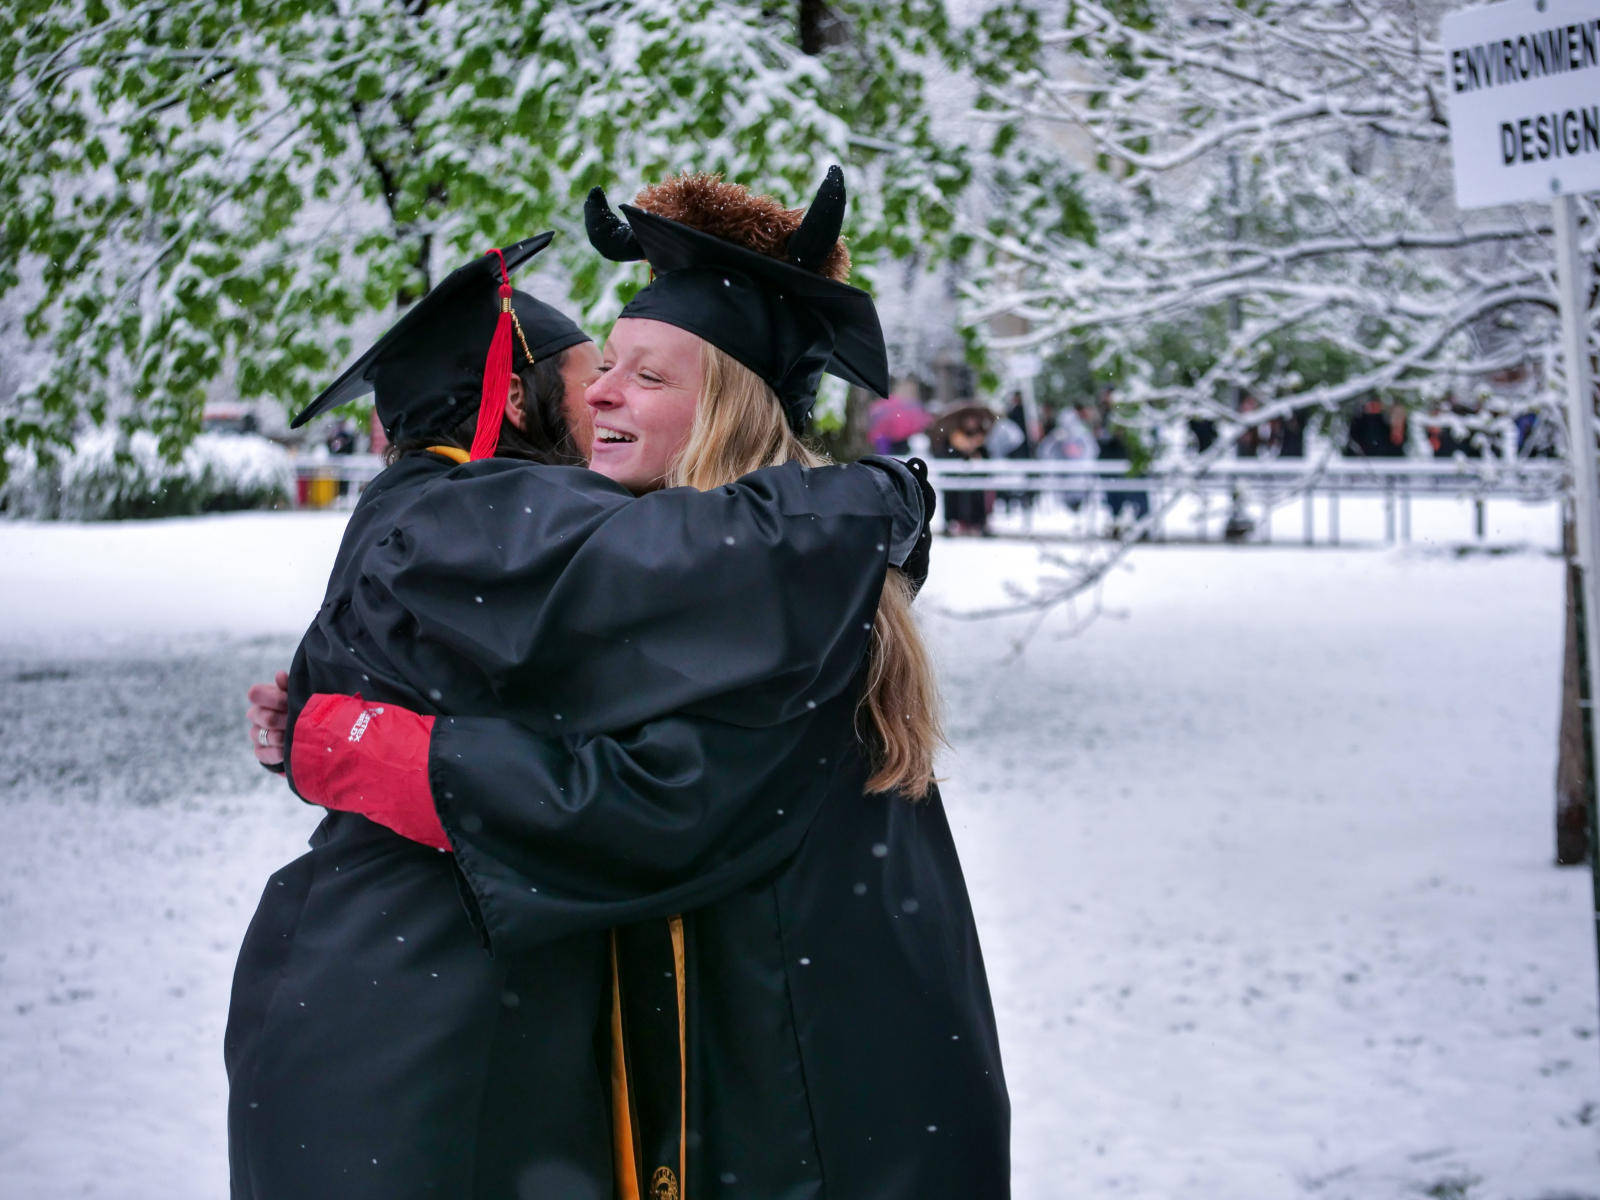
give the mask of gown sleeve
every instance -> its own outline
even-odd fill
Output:
[[[492,953],[516,952],[568,934],[672,915],[713,902],[777,868],[797,850],[821,804],[836,789],[859,796],[864,770],[853,727],[855,688],[785,724],[754,730],[699,717],[662,718],[623,734],[583,739],[546,737],[499,718],[439,718],[434,727],[427,775],[435,803]]]
[[[538,733],[565,737],[629,728],[671,712],[755,729],[787,721],[843,691],[860,664],[888,565],[902,560],[921,530],[921,498],[908,472],[864,464],[810,469],[792,463],[759,471],[715,490],[672,489],[633,499],[609,481],[584,470],[470,463],[409,508],[364,556],[345,622],[408,676],[403,682],[440,714],[505,716]]]

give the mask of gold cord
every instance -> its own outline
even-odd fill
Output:
[[[526,358],[530,366],[534,364],[534,358],[529,347],[522,327],[514,311],[508,307],[511,301],[507,300],[508,310],[511,314],[513,325],[524,352]]]

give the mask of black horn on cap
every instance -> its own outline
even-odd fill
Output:
[[[788,256],[791,263],[812,271],[818,271],[839,238],[845,209],[846,197],[843,175],[839,165],[830,167],[799,227],[789,239]]]
[[[644,260],[645,253],[632,229],[611,209],[602,187],[596,186],[589,193],[584,206],[585,228],[591,244],[603,257],[616,262],[628,262]]]

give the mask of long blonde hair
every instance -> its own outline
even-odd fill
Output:
[[[856,725],[869,749],[872,772],[866,784],[868,792],[896,792],[913,800],[924,796],[934,780],[933,759],[937,745],[943,742],[936,682],[930,660],[911,611],[911,588],[903,573],[889,569],[872,630],[868,678]],[[809,466],[825,465],[828,460],[799,439],[789,428],[775,393],[752,371],[708,343],[702,343],[702,388],[688,437],[668,468],[666,485],[709,490],[762,467],[797,461]],[[869,728],[860,729],[863,716]]]

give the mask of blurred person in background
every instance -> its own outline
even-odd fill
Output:
[[[1236,444],[1236,453],[1239,457],[1258,458],[1269,458],[1276,457],[1280,448],[1281,422],[1277,420],[1259,423],[1250,423],[1250,415],[1261,410],[1263,404],[1254,393],[1246,392],[1240,397],[1239,408],[1240,418],[1245,427]]]
[[[1056,414],[1050,427],[1041,438],[1037,448],[1037,457],[1042,461],[1064,461],[1090,463],[1098,458],[1099,448],[1091,428],[1073,408],[1063,408]],[[1063,476],[1055,492],[1072,512],[1078,511],[1091,489],[1091,478],[1087,475],[1082,476]]]
[[[1133,477],[1143,472],[1132,463],[1129,437],[1117,418],[1115,390],[1109,384],[1100,390],[1094,409],[1098,447],[1098,458],[1102,461],[1126,461],[1130,463],[1128,474]],[[1113,481],[1106,484],[1105,494],[1115,525],[1125,526],[1137,523],[1150,513],[1149,491],[1146,487]]]
[[[1369,393],[1361,403],[1358,412],[1350,421],[1344,455],[1350,457],[1384,458],[1405,456],[1408,431],[1407,414],[1402,406],[1388,404],[1375,393]]]
[[[942,422],[943,444],[935,452],[937,457],[968,462],[983,460],[989,457],[986,442],[993,415],[982,412],[975,406],[964,406]],[[946,532],[958,536],[970,535],[987,536],[988,496],[982,489],[947,489],[942,498],[946,520]]]

